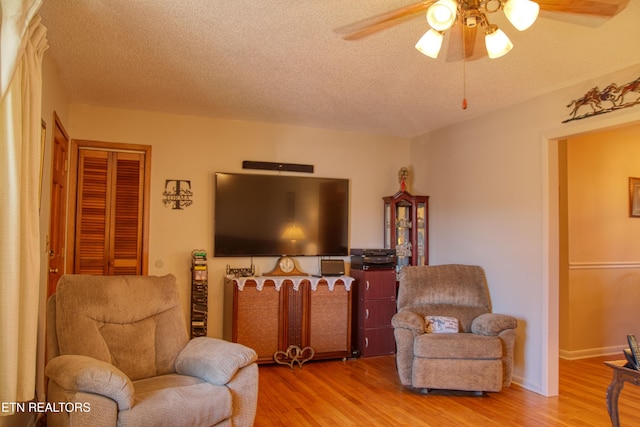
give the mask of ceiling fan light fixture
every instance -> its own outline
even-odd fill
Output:
[[[457,5],[454,0],[439,0],[429,7],[426,14],[427,21],[432,28],[437,31],[444,31],[450,28],[454,23],[456,19]]]
[[[489,58],[493,59],[501,57],[510,51],[513,47],[512,43],[504,32],[494,25],[491,25],[487,30],[485,37],[485,43],[488,55]]]
[[[539,5],[533,1],[527,0],[508,0],[504,3],[503,10],[506,16],[511,23],[517,30],[522,31],[527,29],[536,21],[539,11]]]
[[[425,55],[430,57],[436,59],[438,55],[442,45],[443,39],[443,33],[430,28],[419,40],[415,46],[416,49]]]

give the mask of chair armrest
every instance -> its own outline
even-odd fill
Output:
[[[406,310],[402,310],[394,315],[391,322],[394,328],[408,329],[412,332],[414,336],[419,335],[425,333],[426,328],[425,321],[424,317],[414,312]]]
[[[515,329],[517,326],[517,321],[515,317],[508,315],[493,313],[485,313],[475,318],[472,323],[471,330],[472,333],[481,335],[492,336],[498,335],[503,331],[510,329]]]
[[[79,355],[62,355],[52,359],[46,366],[45,374],[65,390],[74,392],[78,391],[92,393],[110,398],[116,402],[119,410],[127,410],[133,406],[135,392],[132,382],[121,370],[108,363],[91,357]]]
[[[216,385],[225,385],[231,380],[238,370],[253,363],[257,360],[257,355],[254,350],[243,345],[209,337],[199,337],[191,340],[180,353],[176,359],[175,366],[177,374],[194,376]]]

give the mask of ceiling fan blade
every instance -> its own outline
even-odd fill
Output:
[[[484,53],[478,46],[478,41],[481,41],[481,38],[477,37],[477,26],[471,27],[463,24],[463,35],[464,55],[467,60],[478,58],[484,55]]]
[[[559,12],[586,15],[593,15],[609,17],[613,17],[628,6],[629,0],[589,0],[585,1],[569,0],[536,0],[542,10],[553,12]]]
[[[455,62],[463,60],[470,61],[479,59],[486,56],[486,51],[483,46],[482,37],[477,36],[479,26],[471,27],[465,25],[457,24],[449,30],[449,36],[446,62]]]
[[[409,18],[412,18],[415,14],[426,11],[436,0],[422,1],[375,16],[335,29],[334,31],[339,34],[344,34],[343,38],[346,40],[355,40],[360,39],[382,30],[389,28],[398,24]]]

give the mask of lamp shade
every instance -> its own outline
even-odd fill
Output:
[[[286,227],[281,236],[281,239],[286,240],[293,242],[305,239],[305,235],[303,231],[299,226],[293,224]]]
[[[440,31],[444,31],[450,28],[456,20],[457,3],[453,0],[439,0],[428,8],[426,15],[427,19],[430,26],[435,30]]]
[[[510,51],[513,47],[512,43],[503,31],[495,27],[492,32],[488,32],[485,36],[485,43],[488,55],[489,58],[493,59],[498,58],[504,55]]]
[[[539,5],[533,1],[527,0],[507,0],[503,7],[504,13],[513,26],[519,31],[523,31],[530,27],[536,20],[539,12]]]
[[[443,33],[432,29],[430,29],[421,37],[415,46],[417,50],[425,55],[435,59],[438,55],[442,45],[443,39]]]

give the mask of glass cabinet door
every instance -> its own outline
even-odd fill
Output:
[[[416,212],[416,243],[417,248],[416,265],[426,265],[428,247],[427,242],[428,237],[427,230],[427,203],[423,201],[417,203]]]
[[[385,202],[384,209],[384,249],[388,249],[392,248],[391,243],[391,221],[393,220],[391,216],[391,202]]]
[[[400,192],[392,196],[384,197],[384,248],[396,249],[397,264],[396,268],[398,272],[403,267],[409,265],[428,265],[428,196],[413,196],[406,192]]]
[[[400,268],[406,265],[412,265],[412,237],[411,233],[412,229],[412,205],[405,203],[396,204],[396,219],[395,223],[396,237],[395,246],[396,250],[397,264]]]

